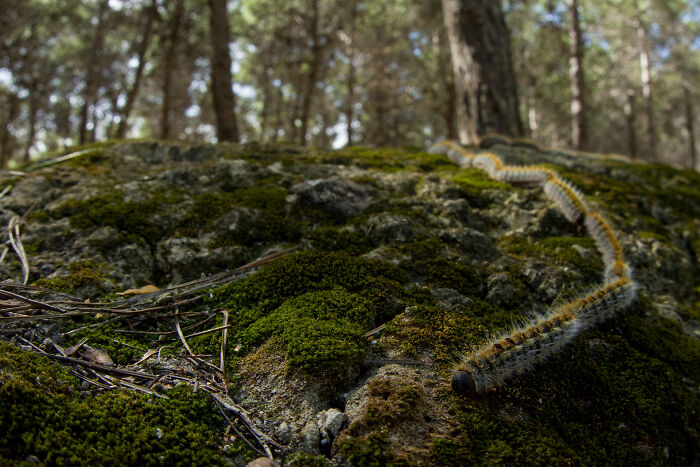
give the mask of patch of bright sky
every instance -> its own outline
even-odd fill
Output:
[[[0,85],[9,89],[12,90],[14,89],[14,82],[12,73],[8,69],[4,68],[0,68]]]

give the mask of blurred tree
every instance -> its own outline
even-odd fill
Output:
[[[509,34],[506,27],[500,1],[470,0],[442,0],[443,11],[451,49],[458,103],[457,110],[459,126],[459,138],[464,143],[472,143],[478,140],[480,134],[496,132],[512,136],[521,136],[523,132],[519,111],[519,105],[511,55]]]

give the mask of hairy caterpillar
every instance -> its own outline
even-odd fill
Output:
[[[568,220],[573,223],[586,214],[588,210],[584,203],[582,194],[575,188],[567,182],[558,178],[554,178],[546,182],[544,186],[544,191],[551,200],[554,201]]]
[[[608,223],[600,214],[590,211],[581,192],[569,182],[561,178],[551,169],[540,166],[513,167],[504,165],[499,157],[491,153],[471,154],[452,141],[443,141],[430,148],[430,152],[446,154],[459,166],[464,158],[475,167],[485,170],[492,179],[505,182],[543,185],[545,193],[558,207],[570,222],[577,222],[582,219],[589,233],[594,239],[606,266],[605,283],[585,296],[535,315],[520,326],[492,339],[485,345],[467,355],[456,369],[452,379],[452,387],[456,392],[474,394],[482,392],[528,370],[535,364],[543,360],[576,337],[580,332],[605,320],[629,305],[636,295],[637,284],[631,279],[631,271],[624,258],[623,250]]]

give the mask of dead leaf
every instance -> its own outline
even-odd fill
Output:
[[[108,354],[104,349],[84,345],[85,350],[83,356],[87,359],[96,363],[97,363],[109,366],[115,365]]]
[[[147,285],[140,288],[134,289],[129,289],[123,292],[116,293],[118,295],[142,294],[147,294],[157,292],[161,290],[161,289],[153,285]]]
[[[235,352],[237,352],[242,348],[242,344],[240,342],[234,349]]]

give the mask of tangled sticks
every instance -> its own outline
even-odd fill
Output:
[[[604,284],[587,295],[570,302],[534,315],[527,322],[498,336],[480,348],[468,354],[458,366],[452,378],[452,389],[459,393],[476,394],[503,383],[513,377],[526,371],[573,340],[577,334],[608,318],[618,311],[627,307],[636,295],[636,284],[631,278],[631,272],[617,238],[606,220],[588,207],[581,192],[551,169],[539,166],[512,167],[504,165],[499,157],[489,152],[471,153],[452,141],[443,141],[431,147],[428,152],[444,154],[460,167],[473,167],[485,170],[492,179],[513,184],[536,185],[543,186],[545,193],[558,207],[570,222],[575,223],[582,219],[589,233],[595,241],[601,253],[606,267]]]

